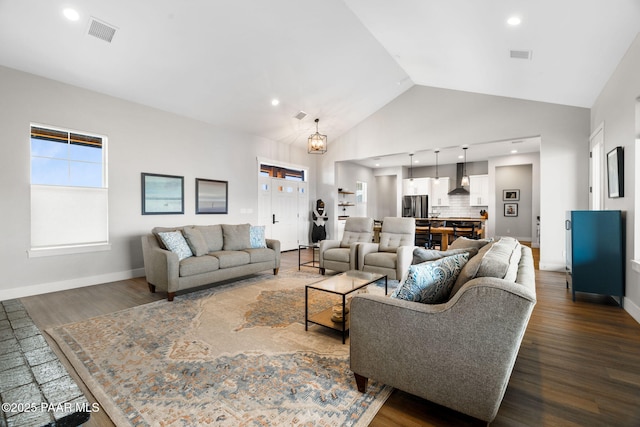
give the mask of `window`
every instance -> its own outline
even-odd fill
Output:
[[[289,180],[300,181],[305,181],[305,171],[303,170],[270,165],[266,164],[260,164],[260,176],[282,178]]]
[[[105,182],[103,168],[103,137],[85,135],[72,132],[31,126],[31,184],[67,186],[77,186],[99,188],[105,187]]]
[[[39,125],[32,124],[30,129],[31,169],[31,249],[28,256],[37,256],[108,249],[108,212],[106,137]]]

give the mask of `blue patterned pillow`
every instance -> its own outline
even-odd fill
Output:
[[[167,248],[178,255],[179,261],[189,257],[193,256],[193,254],[185,239],[183,235],[180,231],[174,231],[172,232],[159,232],[158,234]]]
[[[410,266],[407,278],[392,294],[391,297],[410,301],[420,302],[428,304],[437,304],[447,301],[450,292],[461,270],[467,262],[469,258],[467,253],[462,253],[432,261]]]
[[[267,248],[265,237],[265,226],[250,226],[250,240],[251,248]]]

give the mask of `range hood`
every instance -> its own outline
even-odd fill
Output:
[[[456,187],[447,194],[450,195],[469,195],[469,191],[463,187],[461,183],[464,172],[464,163],[456,163],[456,179],[455,183]]]

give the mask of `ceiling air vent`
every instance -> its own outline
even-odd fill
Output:
[[[88,34],[102,40],[106,41],[110,43],[115,35],[116,28],[96,19],[91,16]]]
[[[293,117],[295,118],[299,120],[300,120],[304,119],[307,115],[307,113],[301,110]]]
[[[532,53],[532,51],[528,50],[510,50],[510,58],[515,59],[531,59]]]

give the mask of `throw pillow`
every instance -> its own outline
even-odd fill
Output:
[[[412,264],[418,264],[429,261],[434,261],[438,259],[462,253],[468,253],[470,259],[478,253],[478,249],[473,247],[467,248],[454,249],[450,250],[443,251],[428,249],[417,247],[413,252],[413,259]]]
[[[462,253],[432,261],[410,266],[406,280],[392,293],[391,297],[405,300],[430,304],[438,304],[446,301],[459,273],[467,262],[469,258],[467,253]]]
[[[250,226],[250,238],[251,248],[267,248],[265,237],[265,226]]]
[[[184,227],[183,232],[184,236],[193,254],[198,257],[208,254],[209,250],[208,245],[204,237],[200,231],[194,227]]]
[[[234,225],[222,224],[223,239],[224,241],[223,246],[223,250],[228,251],[236,251],[250,248],[250,224],[242,224]]]
[[[457,293],[462,286],[470,280],[476,277],[478,270],[483,259],[485,255],[493,245],[493,242],[484,246],[479,250],[477,255],[471,258],[465,265],[458,276],[449,296],[450,299]]]
[[[169,251],[177,254],[180,261],[193,255],[183,235],[180,231],[174,231],[172,232],[159,232],[158,234]]]
[[[494,239],[470,239],[462,236],[459,237],[450,244],[448,246],[449,249],[455,249],[473,247],[480,249],[481,248],[492,241]]]

